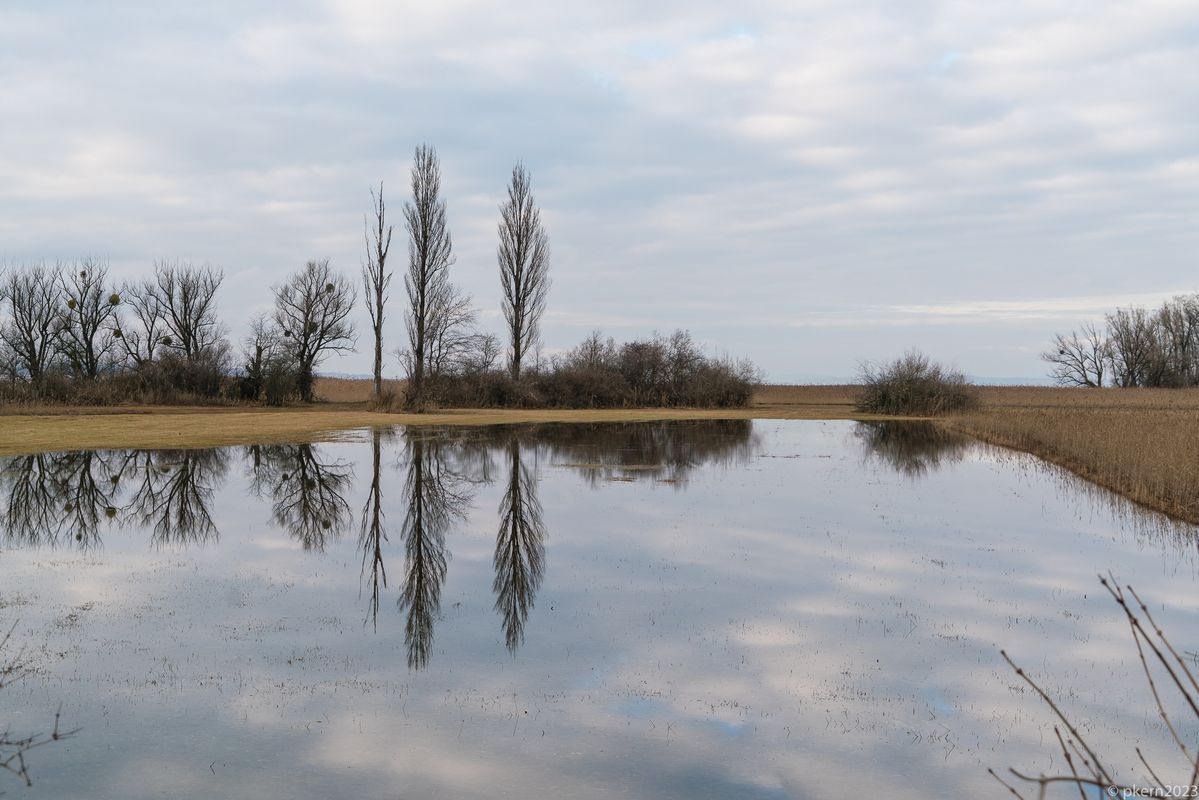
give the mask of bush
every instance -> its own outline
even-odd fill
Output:
[[[671,336],[634,341],[619,346],[596,331],[577,347],[546,364],[526,369],[520,380],[513,380],[507,370],[479,369],[426,378],[427,400],[444,406],[594,408],[653,406],[731,407],[748,405],[759,376],[753,363],[706,356],[685,331],[679,331]]]
[[[859,381],[862,387],[856,401],[857,411],[877,414],[930,416],[968,410],[977,406],[978,400],[973,387],[961,372],[935,363],[919,351],[911,351],[890,363],[862,365]]]

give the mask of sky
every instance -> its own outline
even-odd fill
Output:
[[[387,350],[402,339],[404,236],[400,211],[414,147],[425,142],[437,147],[457,258],[452,278],[474,297],[484,329],[501,333],[496,224],[507,177],[518,159],[527,164],[552,243],[552,287],[543,324],[544,354],[565,350],[597,328],[620,339],[686,327],[712,353],[752,358],[772,382],[851,378],[862,361],[890,358],[913,346],[983,379],[1044,380],[1040,354],[1054,333],[1100,317],[1106,309],[1199,290],[1199,3],[1014,0],[1002,3],[813,1],[531,3],[337,1],[280,3],[5,2],[0,7],[0,261],[8,265],[101,256],[115,281],[145,276],[157,258],[218,265],[226,273],[218,304],[236,342],[252,316],[271,307],[271,288],[314,257],[358,278],[370,187],[382,180],[397,228]],[[327,372],[369,373],[371,345],[363,306],[357,353],[327,361]]]

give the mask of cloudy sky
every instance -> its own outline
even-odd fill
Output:
[[[385,181],[397,216],[414,145],[427,141],[439,149],[457,254],[454,279],[474,295],[486,326],[500,332],[495,251],[497,207],[513,162],[527,163],[554,243],[553,284],[544,332],[547,353],[569,346],[597,326],[619,338],[685,326],[714,351],[752,357],[774,381],[852,376],[858,363],[918,346],[981,377],[1034,378],[1045,373],[1037,355],[1051,334],[1117,306],[1199,289],[1199,4],[1183,2],[1013,0],[1009,2],[743,2],[582,3],[374,2],[44,3],[7,0],[0,9],[0,259],[8,264],[99,255],[118,279],[144,275],[156,258],[181,258],[223,266],[222,313],[239,339],[250,316],[270,306],[270,286],[314,256],[356,275],[363,257],[362,228],[372,182]],[[330,371],[369,372],[365,334],[358,354],[327,363]],[[393,292],[392,341],[399,342],[402,287]]]

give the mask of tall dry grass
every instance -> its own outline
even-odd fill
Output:
[[[977,411],[953,417],[944,424],[989,442],[1031,453],[1144,505],[1187,521],[1199,523],[1199,390],[1103,389],[1069,389],[1017,387],[990,387],[982,392],[983,404]]]
[[[317,376],[314,382],[314,394],[319,401],[334,403],[368,403],[374,400],[373,383],[372,379],[344,378]],[[404,381],[384,380],[384,392],[398,393],[402,391]]]

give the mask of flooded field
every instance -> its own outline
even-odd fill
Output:
[[[32,790],[0,772],[0,789],[15,798],[634,797],[638,798],[1005,797],[985,768],[1056,771],[1050,713],[1002,662],[1001,647],[1029,669],[1133,781],[1136,746],[1162,764],[1174,763],[1125,623],[1095,575],[1110,570],[1136,587],[1182,651],[1196,651],[1196,547],[1193,529],[1147,513],[1032,459],[941,434],[929,426],[830,422],[710,421],[358,432],[344,442],[188,451],[103,451],[18,457],[0,460],[0,622],[25,649],[34,673],[0,692],[0,730],[46,731],[58,709],[74,737],[31,754]]]

